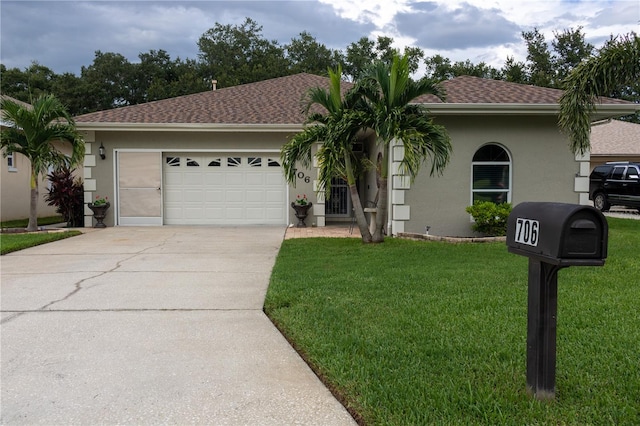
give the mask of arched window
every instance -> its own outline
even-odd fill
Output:
[[[487,144],[478,149],[473,157],[472,168],[472,204],[478,201],[490,201],[496,203],[511,202],[511,159],[507,151],[499,145],[495,144]]]

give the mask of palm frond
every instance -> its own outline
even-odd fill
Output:
[[[569,135],[571,151],[583,154],[590,148],[590,133],[591,115],[596,109],[596,104],[598,96],[607,96],[621,86],[636,84],[640,77],[640,39],[634,32],[619,39],[612,40],[600,50],[597,55],[578,65],[565,80],[566,89],[560,99],[560,110],[558,123],[561,129]]]
[[[310,167],[312,159],[312,151],[313,145],[326,139],[327,127],[322,125],[312,125],[290,138],[288,142],[283,145],[280,156],[286,180],[295,186],[296,180],[296,172],[298,163],[306,168]]]

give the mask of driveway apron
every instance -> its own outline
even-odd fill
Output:
[[[280,227],[164,227],[113,227],[6,255],[0,259],[1,289],[1,424],[90,424],[353,425],[354,420],[323,385],[262,312],[270,274],[285,231]]]

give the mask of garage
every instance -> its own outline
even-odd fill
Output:
[[[164,197],[164,223],[168,225],[286,225],[286,184],[277,153],[164,153],[162,158]]]

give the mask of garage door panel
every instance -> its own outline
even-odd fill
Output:
[[[265,181],[268,186],[272,186],[279,187],[282,185],[283,175],[282,177],[282,172],[278,169],[279,170],[275,173],[272,172],[265,175]]]
[[[184,195],[183,201],[188,203],[191,202],[198,202],[198,204],[202,200],[204,195],[204,191],[202,190],[187,190],[183,192],[183,197]]]
[[[261,203],[265,201],[265,193],[264,191],[252,190],[247,190],[246,193],[246,199],[250,201],[251,202],[257,202]]]
[[[279,191],[269,190],[264,192],[265,200],[266,202],[271,203],[275,203],[279,204],[285,202],[285,199],[283,191]]]
[[[190,173],[184,173],[183,176],[183,184],[189,186],[193,186],[197,185],[202,186],[203,182],[203,175],[200,173],[194,173],[188,172]]]
[[[243,186],[244,184],[244,174],[242,173],[233,172],[229,172],[225,174],[225,183],[226,185],[230,185]]]
[[[225,216],[224,214],[225,219],[236,220],[240,219],[244,217],[244,208],[240,207],[227,207],[229,208],[225,208]]]
[[[167,190],[166,189],[164,199],[165,197],[165,203],[177,203],[183,201],[183,194],[181,191],[175,190]]]
[[[247,185],[254,186],[262,186],[265,181],[265,177],[264,173],[250,173],[252,174],[247,174],[246,179],[247,177],[246,183]]]
[[[182,173],[165,173],[165,179],[164,177],[165,186],[168,185],[182,185],[183,183]]]
[[[215,172],[216,173],[207,172],[204,177],[204,181],[205,185],[210,186],[220,186],[224,184],[225,182],[223,173]]]
[[[281,208],[267,208],[266,207],[265,212],[267,218],[273,220],[284,220],[284,216],[283,211]]]
[[[184,217],[187,219],[192,219],[201,220],[204,216],[204,208],[200,206],[196,207],[185,206],[184,211]]]
[[[205,194],[204,198],[206,202],[217,202],[219,203],[224,201],[224,192],[221,190],[216,190],[208,189],[209,188],[205,189]]]
[[[260,219],[264,217],[264,208],[250,208],[246,209],[246,218],[251,220],[252,219]]]
[[[240,203],[244,201],[244,192],[240,190],[232,189],[234,190],[230,189],[224,192],[226,193],[225,200],[226,202],[235,203]]]
[[[209,219],[213,219],[218,220],[224,219],[224,209],[219,207],[207,207],[205,210],[206,217]]]
[[[280,167],[268,167],[267,157],[256,155],[224,155],[214,154],[197,156],[174,154],[174,158],[183,158],[179,163],[175,161],[169,166],[166,161],[164,166],[165,180],[165,224],[188,224],[192,225],[205,224],[286,224],[286,184]],[[187,159],[192,159],[191,166],[187,166]],[[198,168],[194,165],[193,161],[197,162]]]

